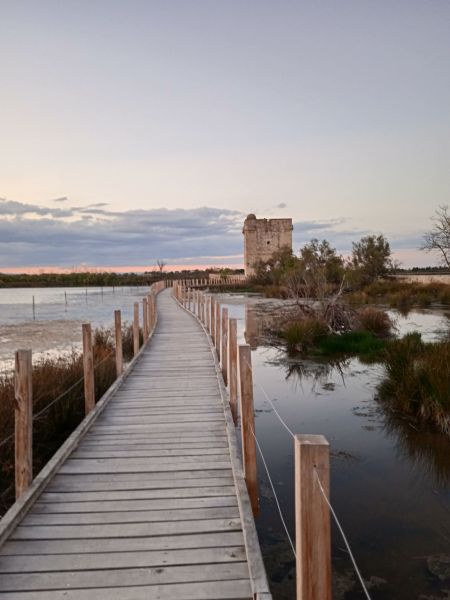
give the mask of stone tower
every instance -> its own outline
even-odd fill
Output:
[[[243,229],[244,239],[244,259],[245,275],[250,276],[254,274],[254,264],[260,260],[265,261],[271,258],[272,254],[282,248],[288,248],[292,251],[292,229],[293,231],[292,219],[288,218],[282,219],[257,219],[254,214],[249,214],[245,220]]]

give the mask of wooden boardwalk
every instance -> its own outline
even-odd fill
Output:
[[[196,319],[182,309],[170,295],[169,289],[158,296],[158,322],[153,336],[141,352],[130,374],[120,382],[89,422],[68,444],[66,454],[47,469],[33,494],[7,518],[5,541],[0,548],[0,599],[28,600],[235,599],[270,598],[248,498],[237,454],[234,428],[217,364],[209,339]]]

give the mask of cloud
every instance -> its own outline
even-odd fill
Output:
[[[15,201],[0,200],[0,267],[31,266],[50,264],[60,266],[73,265],[81,263],[110,265],[131,264],[153,265],[157,257],[176,261],[184,257],[219,256],[242,253],[242,214],[237,211],[204,207],[189,210],[181,209],[170,210],[166,209],[133,210],[121,212],[105,210],[106,203],[98,203],[83,207],[72,207],[66,210],[49,208]]]
[[[68,198],[66,197],[60,197],[52,200],[54,201],[53,202],[59,203],[63,203],[68,201]]]
[[[275,207],[279,209],[283,209],[287,207],[287,204],[282,202],[283,203],[280,203]]]
[[[153,266],[157,258],[163,258],[169,263],[181,263],[185,261],[215,264],[223,262],[222,257],[234,257],[230,262],[239,263],[243,252],[242,224],[246,215],[236,210],[202,207],[194,209],[158,209],[118,211],[108,210],[106,202],[93,203],[84,207],[50,208],[29,203],[0,199],[0,267],[12,267],[49,265],[69,267],[83,263],[90,265],[130,265]],[[294,252],[298,252],[299,248],[313,238],[326,239],[341,252],[348,252],[351,248],[351,243],[372,232],[349,227],[350,219],[343,218],[323,221],[294,222],[293,241]],[[393,249],[418,248],[418,235],[392,238],[391,245]]]

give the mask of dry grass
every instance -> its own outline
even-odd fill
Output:
[[[393,323],[389,316],[386,312],[370,307],[366,307],[366,308],[359,310],[357,314],[358,324],[358,328],[364,331],[368,331],[378,337],[385,338],[389,337],[391,335],[393,327]]]
[[[371,303],[381,303],[390,305],[404,311],[409,309],[414,306],[427,307],[434,303],[437,304],[450,305],[450,285],[442,283],[431,283],[427,284],[415,283],[408,283],[394,279],[386,279],[384,280],[379,280],[370,284],[361,290],[353,292],[347,295],[348,300],[354,303],[364,304]]]

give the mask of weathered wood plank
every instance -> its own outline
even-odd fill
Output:
[[[38,510],[31,513],[22,522],[24,526],[41,525],[39,526],[52,525],[100,524],[117,523],[139,523],[162,522],[188,520],[239,518],[239,512],[237,506],[213,508],[196,508],[165,510],[129,510],[102,512],[95,511],[83,512],[63,512],[45,511],[40,514]]]
[[[77,491],[90,492],[130,490],[149,490],[153,497],[166,497],[168,493],[173,497],[188,497],[192,495],[201,495],[205,488],[207,495],[213,495],[207,493],[208,489],[215,489],[220,490],[229,486],[234,486],[234,481],[231,474],[220,477],[210,477],[206,479],[174,479],[160,480],[153,477],[149,479],[147,474],[134,475],[133,479],[131,474],[126,479],[120,480],[117,475],[110,475],[108,479],[97,480],[95,475],[93,480],[84,475],[76,476],[59,476],[52,481],[45,490],[51,492],[73,492]]]
[[[115,511],[148,510],[157,510],[191,508],[205,508],[210,507],[237,506],[237,501],[235,496],[213,496],[207,497],[153,499],[136,499],[88,501],[74,502],[69,501],[61,502],[50,502],[40,501],[35,504],[33,508],[33,513],[77,513]]]
[[[123,538],[65,539],[13,541],[8,541],[0,550],[0,555],[12,556],[19,555],[76,554],[90,553],[129,552],[151,550],[164,550],[239,546],[243,545],[243,535],[241,531],[221,531],[211,533],[191,534],[164,536],[151,536],[145,537]]]
[[[203,520],[142,524],[76,526],[47,526],[44,531],[42,527],[36,526],[25,527],[21,525],[15,529],[10,538],[14,540],[66,539],[111,538],[126,538],[146,536],[171,535],[180,535],[188,533],[204,533],[222,531],[241,531],[240,519],[207,519]]]
[[[81,502],[96,501],[144,499],[171,498],[193,498],[191,497],[205,498],[211,496],[218,496],[222,498],[228,496],[235,498],[235,488],[231,485],[226,486],[194,488],[178,488],[166,490],[145,490],[101,491],[89,492],[85,491],[79,492],[52,492],[46,491],[40,496],[39,501],[35,506],[41,503],[52,503]]]
[[[156,460],[138,458],[128,459],[71,459],[65,462],[60,469],[60,473],[66,474],[89,473],[105,473],[150,472],[157,473],[182,470],[193,471],[208,469],[231,469],[231,465],[230,460],[217,460],[207,461],[205,456],[201,461],[197,461],[192,457],[186,457],[184,461],[178,460],[178,457],[173,457],[174,460],[162,463]]]
[[[28,590],[50,590],[87,589],[103,587],[107,581],[108,588],[116,587],[152,585],[166,585],[176,583],[183,583],[212,581],[243,580],[248,579],[248,568],[245,562],[220,562],[222,563],[183,566],[128,568],[121,568],[94,570],[79,572],[57,572],[13,574],[3,574],[0,580],[0,592],[11,591],[18,592]]]
[[[0,556],[0,573],[79,571],[94,569],[103,569],[181,565],[209,564],[229,562],[240,562],[245,560],[245,547],[236,547],[159,551],[114,552],[110,553],[77,554],[38,556]]]
[[[249,600],[253,598],[250,582],[246,580],[230,580],[228,581],[220,581],[197,583],[191,583],[185,582],[178,584],[127,587],[103,587],[94,589],[54,590],[4,593],[1,600],[175,600],[232,600]]]

